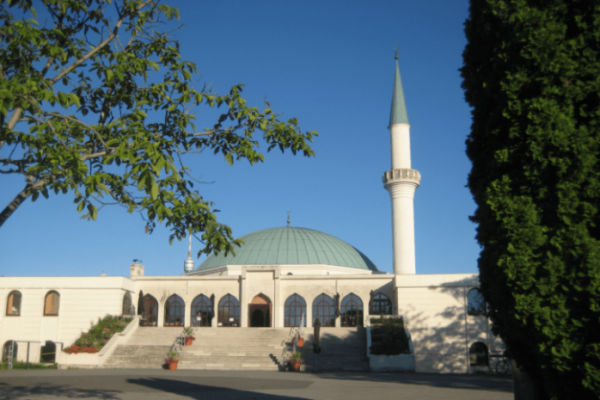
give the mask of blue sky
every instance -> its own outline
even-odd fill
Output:
[[[465,41],[463,25],[469,13],[467,0],[387,1],[192,1],[170,1],[180,8],[182,28],[172,34],[181,42],[182,57],[197,64],[202,82],[224,94],[233,84],[245,83],[244,97],[252,104],[262,108],[264,97],[285,118],[297,117],[302,129],[320,132],[314,143],[315,158],[268,152],[265,163],[251,167],[246,162],[236,162],[232,168],[221,157],[206,153],[186,157],[188,163],[205,184],[199,186],[204,198],[216,202],[220,221],[231,226],[236,237],[261,229],[286,225],[287,211],[291,211],[292,226],[315,229],[340,238],[364,252],[382,271],[392,272],[391,201],[381,182],[382,173],[391,168],[389,122],[394,71],[394,48],[400,47],[400,65],[411,128],[412,166],[420,171],[423,179],[415,195],[416,264],[417,274],[477,272],[478,245],[475,240],[475,226],[468,218],[476,208],[466,184],[471,165],[464,152],[471,122],[469,106],[465,102],[459,73]],[[142,259],[147,275],[181,275],[188,242],[168,243],[168,230],[162,227],[147,235],[140,217],[117,208],[103,208],[96,222],[81,220],[69,193],[26,202],[0,229],[0,276],[62,276],[127,275],[132,259]],[[21,179],[0,177],[0,207],[5,207],[24,185]],[[200,107],[196,112],[199,127],[213,126],[213,115]]]

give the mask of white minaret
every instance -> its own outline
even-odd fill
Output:
[[[187,273],[193,272],[194,268],[194,262],[192,258],[191,250],[192,240],[192,235],[190,232],[189,239],[188,257],[187,259],[184,263],[184,272]]]
[[[420,175],[418,171],[411,168],[410,139],[410,129],[398,62],[396,60],[396,66],[391,115],[389,128],[391,135],[392,169],[384,173],[383,180],[385,189],[389,191],[392,200],[393,232],[394,274],[416,274],[414,226],[414,193],[420,182]]]

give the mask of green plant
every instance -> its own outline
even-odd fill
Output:
[[[184,333],[186,337],[192,336],[193,332],[193,329],[190,327],[188,327],[184,329]]]
[[[171,351],[170,353],[169,351],[169,358],[176,359],[180,358],[179,357],[179,353],[175,351]]]
[[[57,364],[55,363],[50,365],[44,364],[33,363],[13,362],[13,370],[26,370],[53,369],[57,369]],[[8,363],[3,361],[0,365],[0,370],[8,370]]]
[[[370,352],[374,355],[387,355],[410,354],[410,348],[409,341],[404,328],[403,324],[397,323],[386,323],[376,326],[372,326],[371,331],[371,343]]]
[[[99,319],[97,324],[93,325],[88,332],[84,333],[73,343],[80,348],[89,347],[100,349],[111,339],[114,334],[122,332],[131,321],[131,318],[123,318],[116,316],[108,316],[102,319]],[[69,349],[68,347],[65,351]]]
[[[302,356],[301,353],[297,352],[292,354],[292,357],[295,363],[302,364],[303,364],[304,360],[300,357]]]

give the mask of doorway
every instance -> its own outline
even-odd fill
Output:
[[[271,327],[271,311],[272,305],[270,300],[266,295],[260,294],[255,296],[249,306],[249,327]]]

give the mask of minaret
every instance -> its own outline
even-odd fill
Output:
[[[389,191],[392,200],[393,230],[394,274],[416,274],[415,259],[414,214],[414,193],[420,182],[420,175],[418,171],[411,168],[410,139],[410,127],[408,118],[398,62],[398,56],[396,52],[396,65],[391,114],[389,129],[391,134],[392,169],[384,173],[383,180],[385,189]]]
[[[190,232],[189,239],[188,259],[184,262],[184,272],[187,273],[193,272],[194,268],[194,262],[192,258],[191,251],[192,238],[192,234]]]

